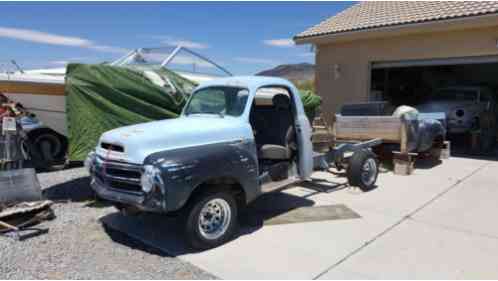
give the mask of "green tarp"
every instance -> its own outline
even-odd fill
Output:
[[[112,129],[128,125],[162,119],[177,117],[195,85],[195,83],[163,68],[154,70],[148,69],[141,70],[104,65],[70,64],[66,72],[66,104],[69,146],[69,160],[84,160],[88,153],[94,149],[101,134]],[[165,86],[160,86],[159,81],[164,81]],[[156,83],[152,82],[151,77],[155,78]]]
[[[109,130],[123,126],[163,119],[174,118],[178,116],[196,84],[164,68],[137,67],[131,68],[103,65],[71,64],[67,66],[66,77],[66,104],[69,146],[69,159],[79,161],[84,160],[89,152],[94,149],[101,134]],[[322,99],[310,91],[302,91],[301,95],[307,116],[311,118]]]

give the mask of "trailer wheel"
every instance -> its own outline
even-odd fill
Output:
[[[348,181],[351,186],[355,186],[359,187],[362,191],[368,191],[374,188],[378,175],[379,171],[378,166],[378,162],[374,153],[369,150],[364,149],[355,152],[349,160],[347,172]]]
[[[202,250],[216,247],[225,243],[231,239],[235,235],[238,228],[238,223],[237,204],[235,199],[230,191],[215,191],[211,192],[198,194],[189,205],[186,210],[185,231],[187,242],[191,247],[198,250]]]

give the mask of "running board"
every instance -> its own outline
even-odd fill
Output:
[[[278,191],[283,189],[291,185],[303,181],[299,178],[295,177],[290,177],[290,178],[283,180],[275,182],[269,182],[262,185],[261,188],[262,193],[266,193]]]

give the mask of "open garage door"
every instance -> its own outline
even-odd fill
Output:
[[[433,66],[456,65],[475,64],[498,63],[498,56],[484,56],[480,57],[470,57],[452,58],[438,59],[416,60],[395,61],[377,62],[372,63],[372,69],[395,68],[405,67],[428,66]]]
[[[461,143],[462,147],[473,147],[478,150],[486,150],[497,142],[498,129],[496,125],[498,121],[498,56],[482,56],[478,57],[466,57],[438,59],[372,62],[371,67],[371,89],[370,96],[371,100],[386,100],[395,106],[405,104],[413,106],[423,112],[445,112],[448,119],[448,128],[450,140],[457,134],[459,139],[456,143]],[[486,136],[478,135],[479,144],[472,144],[472,139],[476,133],[485,131]],[[480,144],[482,138],[486,140],[486,144]]]

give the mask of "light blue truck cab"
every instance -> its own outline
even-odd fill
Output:
[[[284,79],[263,77],[232,77],[205,82],[196,88],[179,118],[164,120],[124,127],[109,131],[102,135],[94,153],[90,154],[85,162],[91,174],[91,185],[99,197],[113,202],[118,209],[129,211],[144,211],[160,213],[178,213],[184,215],[186,238],[192,247],[202,249],[217,246],[227,241],[236,233],[238,208],[251,202],[264,193],[281,189],[297,182],[309,180],[314,167],[310,123],[306,117],[299,93],[293,84]],[[368,184],[374,184],[378,173],[375,169],[375,178],[370,178]]]

